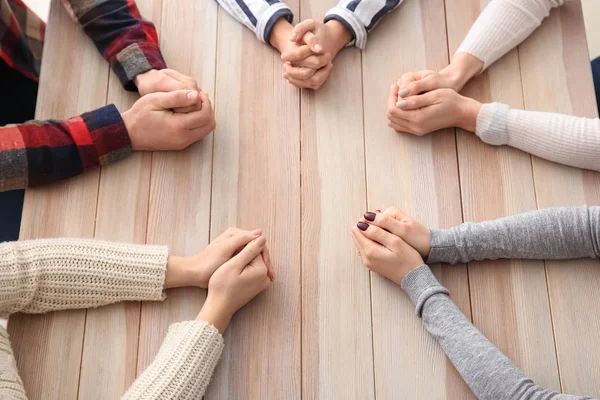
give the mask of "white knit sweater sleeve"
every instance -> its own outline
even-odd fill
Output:
[[[223,338],[215,327],[202,321],[187,321],[174,324],[170,326],[166,337],[155,359],[139,377],[125,394],[121,400],[190,400],[201,399],[205,392],[219,359],[224,346]]]
[[[492,145],[509,145],[548,160],[580,168],[600,171],[600,119],[578,117],[555,113],[527,111],[511,109],[506,105],[499,103],[490,103],[482,106],[477,119],[476,134],[485,142]]]
[[[162,300],[168,253],[167,246],[134,245],[86,239],[42,239],[36,240],[0,243],[0,314],[5,316],[14,312],[41,313],[58,310],[95,307],[123,301]]]
[[[542,20],[548,16],[552,8],[563,5],[566,0],[492,0],[483,11],[473,25],[457,51],[457,53],[466,52],[484,62],[484,69],[500,58],[523,41],[541,24]]]

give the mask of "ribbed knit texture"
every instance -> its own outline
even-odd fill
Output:
[[[7,400],[28,400],[24,390],[22,381],[18,373],[15,358],[10,344],[8,332],[0,325],[0,399]]]
[[[494,145],[509,145],[548,160],[563,164],[586,169],[600,171],[600,119],[578,117],[554,113],[527,111],[511,109],[506,105],[498,103],[490,103],[482,106],[477,119],[476,133],[484,142]]]
[[[0,315],[7,315],[15,312],[38,313],[59,310],[95,307],[122,301],[162,300],[168,253],[167,247],[161,246],[135,245],[83,239],[42,239],[38,240],[0,243]]]
[[[201,399],[205,392],[219,359],[224,346],[224,341],[218,330],[213,326],[201,321],[189,321],[174,324],[169,327],[168,333],[155,359],[134,383],[121,400],[139,400],[143,399],[152,400],[158,399],[165,400],[184,400]]]
[[[566,0],[492,0],[486,7],[473,25],[457,51],[457,53],[466,52],[484,62],[484,69],[522,42],[541,24],[542,20],[548,16],[551,9],[562,5]]]

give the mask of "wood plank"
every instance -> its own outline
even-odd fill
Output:
[[[301,390],[300,329],[300,176],[299,93],[282,79],[282,63],[276,51],[258,41],[252,33],[220,9],[218,42],[216,111],[218,128],[215,133],[211,237],[215,237],[232,224],[244,229],[262,227],[267,235],[276,272],[276,282],[235,315],[225,334],[225,349],[207,394],[206,399],[240,399],[257,398],[280,399],[299,399]],[[298,14],[298,1],[285,2]]]
[[[396,205],[431,228],[454,226],[462,222],[454,131],[449,129],[420,138],[406,134],[399,134],[388,128],[385,113],[385,98],[391,84],[405,72],[423,69],[441,69],[448,63],[443,0],[416,0],[405,2],[372,32],[363,58],[363,75],[368,203],[370,209],[381,209],[391,205]],[[471,398],[471,393],[433,338],[422,327],[422,321],[414,315],[414,306],[398,286],[373,273],[372,281],[375,381],[377,399],[412,398]],[[466,315],[470,317],[466,267],[434,268],[435,273],[450,290],[454,300]]]
[[[553,337],[544,266],[542,261],[498,260],[469,263],[469,273],[473,320],[478,329],[532,379],[547,388],[560,389]],[[526,153],[507,147],[494,147],[484,143],[472,133],[458,129],[457,141],[464,221],[483,221],[532,210],[536,208],[531,162],[531,157]],[[462,92],[467,96],[472,97],[484,103],[495,101],[504,103],[516,108],[523,108],[523,102],[518,55],[515,49],[489,68],[485,73],[472,80]],[[450,54],[454,54],[470,28],[489,1],[446,0],[447,17]]]
[[[87,314],[79,391],[79,399],[117,399],[128,389],[135,379],[137,370],[138,342],[141,304],[137,302],[127,302],[89,310]],[[101,170],[95,237],[99,239],[132,243],[145,243],[148,211],[150,177],[152,153],[137,153],[121,162],[107,166]],[[139,97],[138,93],[126,92],[115,74],[110,74],[107,102],[116,105],[122,113],[130,108]],[[162,0],[137,0],[137,4],[143,16],[147,19],[152,18],[160,35],[160,20],[162,8]]]
[[[303,398],[312,399],[342,398],[347,399],[373,399],[375,395],[371,319],[370,282],[369,273],[357,255],[349,230],[360,218],[366,209],[366,193],[363,126],[361,53],[357,48],[342,51],[335,61],[335,67],[326,84],[318,91],[302,90],[301,114],[302,204],[302,354]],[[304,0],[301,5],[301,20],[309,18],[321,21],[327,10],[335,5],[337,1]],[[340,107],[341,98],[344,104]]]
[[[67,118],[105,105],[109,68],[90,41],[67,13],[59,1],[53,1],[51,7],[45,45],[36,115],[37,119],[52,118]],[[20,373],[30,399],[76,399],[77,395],[86,310],[78,310],[41,315],[15,315],[10,318],[9,329]],[[99,171],[93,171],[66,181],[37,189],[27,189],[19,239],[30,239],[46,237],[92,237],[94,232],[94,219],[96,211]],[[65,57],[63,49],[69,49],[69,57]]]
[[[211,135],[181,152],[157,152],[153,154],[148,221],[147,243],[169,245],[171,254],[180,255],[191,255],[200,252],[209,242],[209,232],[213,139]],[[202,90],[214,99],[217,16],[217,4],[212,1],[194,1],[180,2],[173,0],[162,0],[161,49],[169,67],[197,79]],[[205,297],[205,291],[195,288],[170,290],[164,303],[142,303],[137,374],[141,374],[157,353],[171,323],[195,318]]]
[[[574,0],[553,11],[550,16],[526,42],[519,47],[525,103],[528,110],[555,112],[597,118],[597,113],[589,64],[580,1]],[[546,261],[547,276],[562,389],[566,393],[600,396],[600,351],[600,335],[600,270],[598,261],[590,260]],[[536,192],[539,208],[558,206],[600,205],[600,174],[559,165],[534,157],[533,162]]]

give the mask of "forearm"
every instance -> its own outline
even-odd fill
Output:
[[[479,223],[465,223],[454,228],[430,231],[430,241],[431,249],[427,262],[430,264],[440,262],[453,263],[464,263],[476,260],[505,258],[516,259],[557,259],[596,258],[600,257],[600,207],[584,207],[550,208]]]
[[[38,313],[59,310],[94,307],[124,301],[162,300],[167,266],[168,249],[162,246],[136,245],[116,243],[85,239],[42,239],[30,241],[8,242],[0,244],[0,281],[4,289],[0,293],[0,314],[7,315],[15,312]]]
[[[216,0],[231,16],[254,32],[258,39],[265,43],[272,44],[271,35],[275,26],[281,18],[291,23],[293,19],[293,14],[290,8],[284,3],[278,0]]]
[[[126,90],[138,91],[132,80],[138,75],[152,69],[164,69],[166,65],[159,48],[158,35],[154,25],[150,22],[143,19],[134,0],[63,0],[63,3],[67,8],[72,16],[80,25],[92,40],[103,57],[108,61]]]
[[[458,50],[457,54],[464,52],[472,55],[484,63],[484,69],[522,42],[534,31],[549,14],[550,10],[563,4],[566,0],[494,0],[489,3],[474,23]]]
[[[7,331],[0,325],[0,393],[3,399],[20,400],[27,400],[27,398],[22,381],[19,375],[15,359]]]
[[[451,300],[446,289],[435,279],[427,265],[423,265],[406,275],[402,282],[402,286],[416,306],[417,315],[423,318],[424,327],[435,338],[477,398],[484,400],[539,399],[574,400],[592,399],[588,397],[566,395],[543,389],[526,376],[503,354],[478,331]]]
[[[362,49],[366,48],[367,35],[385,16],[400,5],[403,0],[388,0],[383,2],[378,0],[363,0],[359,2],[350,2],[345,0],[341,0],[336,7],[329,10],[325,17],[325,22],[332,20],[336,20],[343,24],[350,33],[352,38],[349,44],[353,44]]]
[[[23,188],[30,186],[37,186],[67,178],[123,158],[131,154],[132,150],[128,132],[119,112],[112,104],[94,111],[63,121],[33,121],[23,124],[4,127],[0,128],[0,191]]]
[[[494,145],[508,145],[551,161],[580,168],[600,171],[600,119],[585,118],[553,113],[527,111],[511,109],[506,105],[498,103],[490,103],[482,106],[476,121],[476,133],[484,142]]]
[[[204,394],[217,364],[224,346],[223,339],[217,328],[202,321],[188,321],[171,325],[167,335],[155,359],[133,384],[129,390],[123,395],[122,400],[155,399],[175,400],[200,399]]]

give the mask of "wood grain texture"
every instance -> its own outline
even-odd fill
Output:
[[[169,245],[171,255],[190,255],[200,252],[209,243],[209,231],[213,138],[212,134],[182,152],[157,152],[153,154],[148,216],[147,243]],[[188,1],[162,0],[161,32],[160,41],[161,49],[169,67],[196,79],[200,87],[213,100],[214,96],[217,19],[217,6],[215,1]],[[138,376],[154,358],[171,323],[196,318],[206,293],[194,287],[169,291],[163,303],[142,303],[138,364]]]
[[[551,389],[560,389],[553,337],[544,266],[542,261],[497,260],[469,263],[469,270],[471,300],[474,323],[482,333],[538,384]],[[485,144],[473,134],[458,129],[457,144],[464,220],[477,222],[533,210],[536,206],[530,155],[508,147],[496,147]],[[501,102],[516,108],[523,108],[523,102],[518,54],[513,50],[483,73],[468,84],[462,93],[485,103],[493,101]],[[488,1],[446,0],[449,52],[454,54],[473,23]]]
[[[53,1],[49,18],[36,114],[37,119],[58,118],[67,118],[105,105],[109,68],[80,28],[71,19],[59,1]],[[41,315],[15,315],[10,317],[9,328],[20,373],[30,399],[58,399],[63,400],[76,399],[77,395],[86,310],[77,310]],[[20,233],[21,240],[46,237],[93,237],[97,198],[99,171],[93,171],[83,175],[39,189],[27,189]],[[69,70],[69,79],[54,79],[65,74]],[[64,49],[69,49],[69,57],[65,57]]]
[[[587,52],[580,1],[574,0],[553,11],[536,32],[519,47],[525,105],[530,110],[565,113],[585,117],[597,117],[590,69],[587,59]],[[590,260],[547,261],[546,266],[557,353],[562,389],[566,393],[600,396],[600,351],[600,317],[600,266],[598,261]],[[557,206],[600,205],[600,196],[598,192],[600,174],[559,165],[534,157],[533,164],[537,199],[539,208]]]
[[[361,53],[357,48],[344,50],[335,61],[335,67],[327,82],[319,91],[303,90],[301,106],[302,158],[302,318],[303,399],[373,399],[375,394],[373,368],[370,285],[369,271],[363,266],[352,239],[349,228],[358,221],[366,210],[366,193],[363,125]],[[309,18],[321,20],[328,9],[335,5],[337,1],[306,0],[301,3],[301,20]],[[341,98],[345,104],[340,107]]]
[[[431,228],[452,226],[462,223],[454,130],[445,130],[423,137],[397,133],[387,127],[385,98],[390,86],[404,72],[426,69],[441,69],[448,63],[443,0],[406,1],[372,33],[363,56],[363,75],[368,203],[370,209],[383,209],[387,206],[395,205]],[[415,316],[413,304],[397,286],[373,273],[372,282],[375,382],[377,399],[414,398],[471,398],[471,393],[433,338],[422,327],[422,321]],[[466,268],[462,266],[433,269],[450,290],[454,300],[466,315],[470,316]]]
[[[130,387],[136,377],[138,353],[138,342],[141,306],[139,302],[126,302],[88,310],[85,328],[85,335],[79,387],[79,399],[117,399]],[[99,239],[131,243],[145,244],[148,210],[152,153],[136,153],[125,160],[105,167],[101,170],[96,221],[95,237]],[[115,104],[122,113],[130,108],[139,97],[137,93],[125,91],[115,74],[110,73],[107,102]],[[137,0],[137,4],[143,16],[147,19],[151,18],[160,34],[160,19],[162,8],[162,0]]]
[[[276,282],[235,315],[225,334],[225,349],[206,395],[206,399],[299,399],[301,394],[300,379],[300,173],[299,93],[282,79],[282,61],[274,49],[258,41],[251,31],[235,21],[221,9],[219,17],[216,106],[218,127],[215,133],[211,232],[211,237],[215,237],[232,225],[245,229],[263,228],[268,240],[276,275]],[[298,15],[298,1],[287,2]]]

